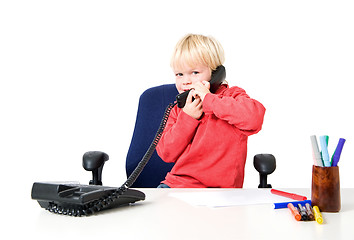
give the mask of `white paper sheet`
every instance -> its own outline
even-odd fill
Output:
[[[212,191],[202,192],[198,191],[192,192],[176,192],[168,194],[173,197],[177,198],[190,204],[196,206],[221,207],[234,206],[241,205],[264,204],[271,204],[281,202],[287,202],[296,201],[291,199],[284,197],[272,194],[269,189],[230,189],[232,190],[218,191]]]

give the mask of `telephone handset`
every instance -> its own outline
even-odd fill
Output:
[[[217,67],[217,69],[212,72],[210,83],[210,91],[211,93],[215,93],[216,91],[224,80],[225,80],[226,74],[225,66],[221,65]],[[177,95],[176,97],[177,105],[179,108],[183,108],[186,102],[187,97],[190,91],[190,90],[187,91]]]

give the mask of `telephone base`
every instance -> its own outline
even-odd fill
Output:
[[[32,199],[37,200],[40,206],[54,213],[75,216],[91,215],[96,212],[129,204],[134,203],[138,201],[145,200],[145,193],[132,189],[122,189],[114,187],[109,187],[97,185],[82,185],[77,183],[67,182],[34,182],[32,189]]]

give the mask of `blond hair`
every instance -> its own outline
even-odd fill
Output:
[[[218,66],[223,64],[225,60],[224,51],[221,45],[217,40],[210,36],[206,36],[193,34],[188,34],[178,41],[175,47],[171,60],[171,67],[174,69],[182,67],[186,64],[192,67],[196,66],[198,64],[204,64],[208,66],[213,72]]]

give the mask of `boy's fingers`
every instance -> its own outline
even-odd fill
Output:
[[[188,95],[187,98],[187,102],[190,103],[192,102],[193,94],[193,90],[191,90]]]
[[[204,86],[209,89],[210,89],[210,82],[206,81],[203,81]]]

